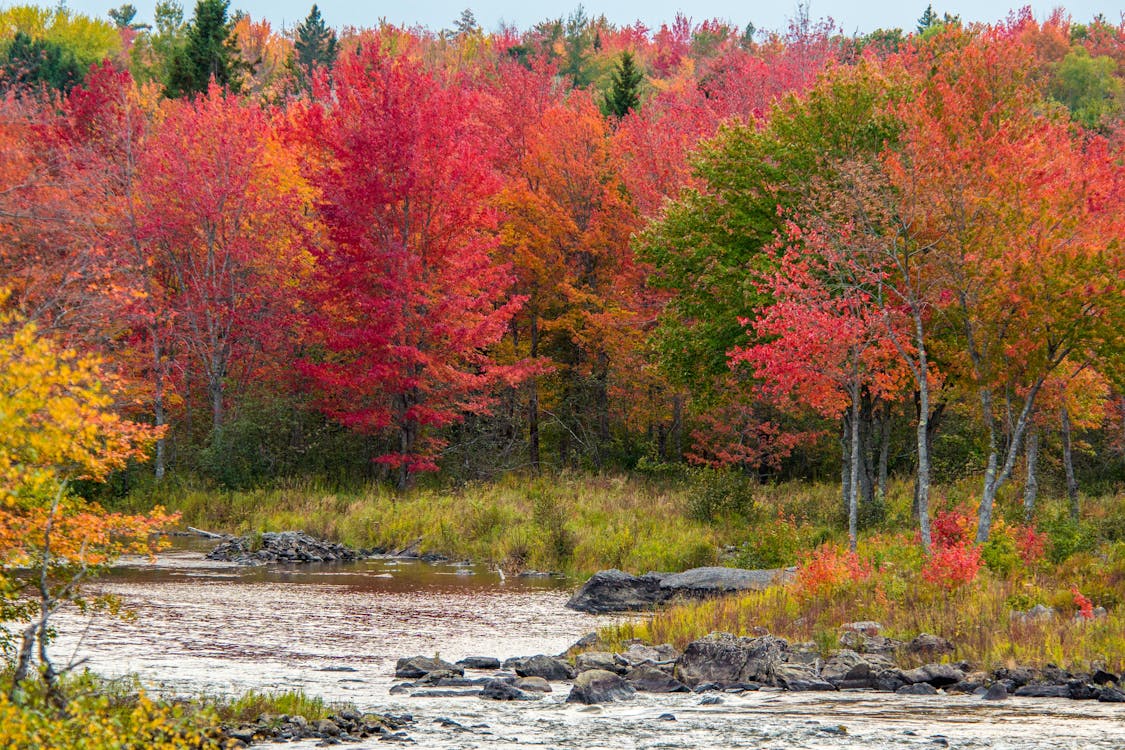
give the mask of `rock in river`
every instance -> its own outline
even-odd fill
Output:
[[[575,680],[566,702],[591,704],[633,699],[636,689],[617,674],[603,670],[590,670],[580,674]]]
[[[463,675],[465,670],[461,667],[447,662],[440,659],[421,656],[402,658],[396,663],[395,677],[400,678],[411,679],[423,677],[433,672],[444,671],[458,675]]]
[[[258,535],[249,535],[226,540],[222,542],[206,555],[207,559],[234,562],[249,565],[259,565],[271,563],[300,563],[347,562],[360,559],[360,553],[343,545],[316,539],[300,531],[268,532]]]
[[[789,569],[751,570],[720,567],[702,567],[674,574],[651,572],[641,576],[634,576],[615,569],[598,572],[588,580],[565,606],[578,611],[593,613],[646,610],[676,597],[702,598],[732,592],[763,589],[774,583],[790,579],[794,573]]]
[[[521,677],[540,677],[549,681],[559,681],[571,679],[576,675],[574,668],[566,662],[556,658],[544,655],[537,655],[528,657],[517,657],[506,660],[503,664],[503,668],[513,670]]]
[[[675,666],[675,678],[692,688],[702,683],[715,683],[722,687],[740,683],[757,682],[773,684],[775,668],[785,661],[788,648],[788,641],[770,636],[755,638],[740,638],[726,633],[713,633],[688,645]]]

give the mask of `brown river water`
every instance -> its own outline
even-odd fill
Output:
[[[472,697],[429,698],[389,695],[395,661],[402,656],[439,654],[449,661],[472,655],[505,657],[561,652],[578,638],[612,619],[571,612],[562,607],[576,582],[551,579],[500,579],[486,568],[383,559],[344,565],[244,567],[208,561],[202,556],[210,544],[181,540],[154,564],[129,558],[91,587],[118,596],[137,617],[130,621],[60,612],[56,620],[59,636],[53,651],[57,661],[84,657],[89,668],[107,676],[137,673],[150,689],[169,694],[228,693],[233,691],[299,689],[327,700],[353,703],[365,711],[412,715],[416,721],[407,733],[423,748],[731,748],[827,750],[873,748],[1125,749],[1125,705],[1015,698],[993,705],[971,696],[906,697],[867,692],[793,693],[770,691],[723,697],[720,705],[700,705],[700,695],[639,695],[632,702],[589,707],[564,703],[568,688],[560,685],[544,700],[531,703],[501,703]],[[373,748],[387,743],[368,741],[341,747]],[[315,741],[275,747],[312,748]],[[657,720],[670,712],[677,721]]]

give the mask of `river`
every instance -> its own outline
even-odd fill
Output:
[[[639,695],[633,702],[590,707],[564,703],[567,689],[561,685],[542,702],[510,704],[471,698],[418,698],[388,694],[397,657],[437,654],[450,661],[472,655],[504,657],[559,652],[609,619],[572,612],[563,608],[573,582],[550,579],[501,579],[486,568],[383,559],[344,565],[245,567],[205,560],[201,542],[179,540],[175,549],[162,554],[156,563],[128,558],[90,587],[119,597],[136,616],[132,621],[60,612],[55,621],[60,635],[52,651],[59,663],[77,657],[101,675],[138,674],[151,689],[172,695],[300,688],[325,700],[354,703],[362,710],[415,716],[408,732],[420,748],[735,748],[834,750],[846,748],[996,748],[1000,749],[1125,748],[1125,707],[1115,704],[1015,698],[994,705],[970,696],[907,697],[865,692],[795,694],[772,691],[723,696],[720,705],[700,705],[700,695]],[[278,746],[312,748],[314,741]],[[369,741],[351,747],[373,748],[381,743]],[[676,721],[657,720],[670,712]],[[448,717],[463,728],[440,722]]]

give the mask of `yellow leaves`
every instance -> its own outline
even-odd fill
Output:
[[[0,338],[0,495],[7,503],[15,495],[37,493],[46,482],[83,477],[98,479],[140,453],[146,442],[156,438],[155,431],[122,419],[109,410],[113,400],[102,384],[98,361],[61,347],[48,338],[39,336],[36,327],[13,314],[0,315],[0,330],[7,334]]]
[[[5,696],[0,696],[0,748],[35,748],[41,750],[206,750],[222,747],[209,726],[212,717],[207,714],[185,716],[182,708],[152,701],[142,692],[132,705],[124,707],[114,706],[108,699],[81,697],[70,703],[65,715],[11,703]]]

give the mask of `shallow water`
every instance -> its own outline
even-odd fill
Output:
[[[137,673],[154,689],[174,693],[301,689],[330,701],[354,702],[361,710],[413,714],[416,723],[408,731],[419,747],[452,748],[550,747],[555,748],[804,748],[808,749],[942,747],[1022,750],[1056,748],[1125,748],[1125,706],[1061,700],[1012,699],[995,705],[967,696],[909,697],[863,692],[793,694],[771,691],[724,697],[721,705],[702,706],[697,695],[639,695],[633,702],[585,708],[564,703],[567,689],[560,684],[543,702],[508,704],[474,698],[416,698],[388,695],[397,657],[437,653],[451,661],[470,655],[510,656],[560,652],[580,637],[610,619],[571,612],[562,607],[574,583],[552,579],[500,579],[483,567],[426,564],[410,561],[374,560],[344,565],[245,567],[204,560],[202,551],[212,545],[182,541],[154,565],[138,559],[127,560],[96,583],[96,589],[119,596],[137,616],[132,622],[59,613],[55,659],[86,658],[92,670],[108,675]],[[464,729],[441,725],[441,717],[457,721]],[[664,713],[674,714],[676,721],[656,720]],[[283,747],[313,747],[309,741]],[[369,741],[351,747],[376,747]]]

